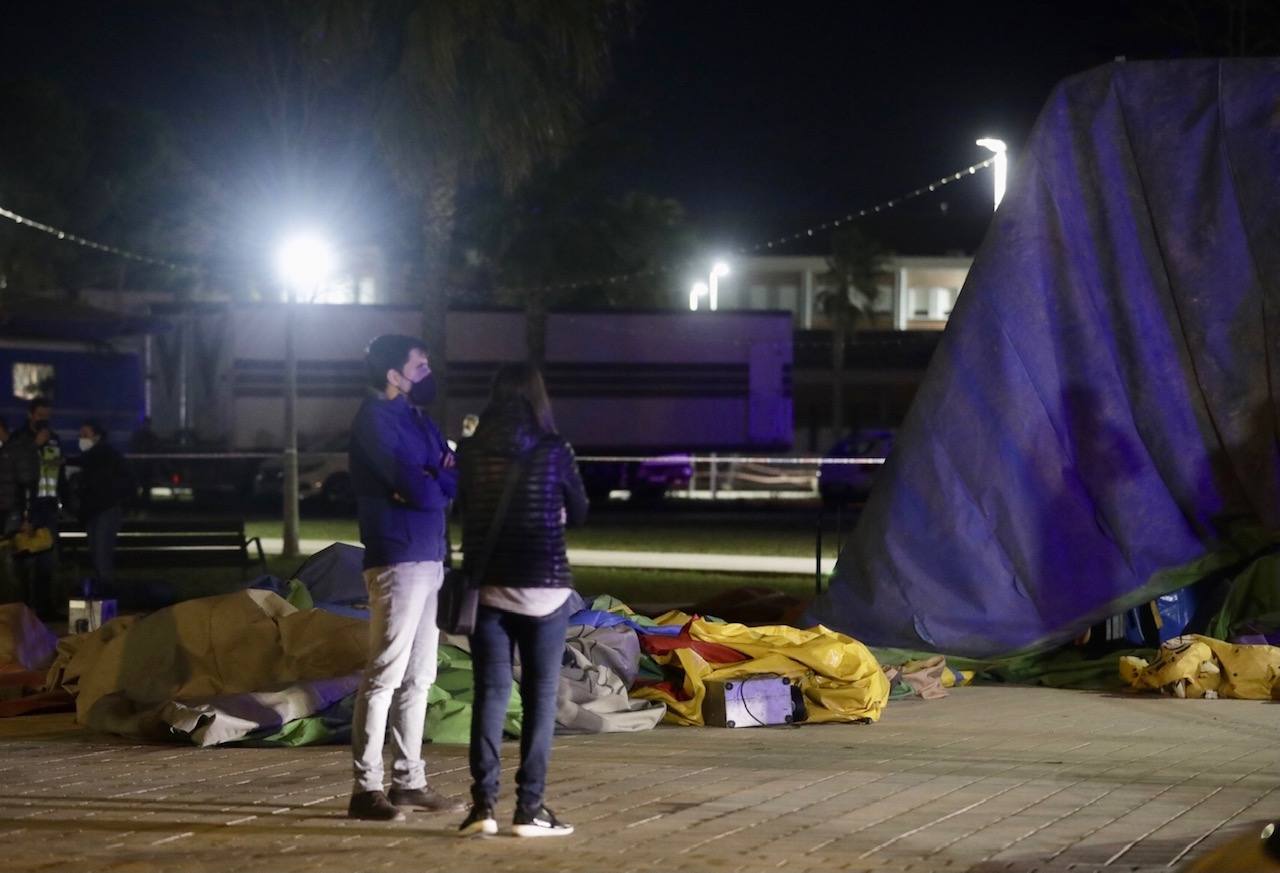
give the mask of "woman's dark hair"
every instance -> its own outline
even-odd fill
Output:
[[[524,401],[532,412],[535,420],[542,431],[548,433],[556,433],[556,427],[552,413],[551,406],[541,371],[537,367],[526,364],[507,364],[498,369],[493,379],[490,397],[490,404],[500,404],[518,399]]]
[[[370,386],[376,390],[384,390],[387,386],[386,374],[390,370],[401,371],[408,361],[411,352],[415,349],[428,353],[424,340],[404,335],[387,334],[376,337],[367,347],[365,356]]]
[[[100,421],[94,419],[90,419],[82,422],[81,426],[89,428],[94,435],[100,439],[106,439],[107,435],[107,431]]]

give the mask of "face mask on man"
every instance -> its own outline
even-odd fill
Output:
[[[88,437],[80,437],[78,441],[79,447],[81,452],[88,452],[96,443],[95,439]]]
[[[409,400],[416,406],[423,407],[430,406],[436,398],[436,383],[434,375],[430,373],[419,381],[412,383],[409,393]]]

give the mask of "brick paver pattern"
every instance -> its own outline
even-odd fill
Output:
[[[606,871],[962,871],[990,873],[1090,871],[1165,872],[1280,812],[1280,752],[1271,703],[1193,701],[988,685],[959,690],[941,701],[894,701],[880,723],[727,730],[664,727],[640,734],[557,737],[548,804],[579,830],[569,839],[524,840],[508,836],[516,747],[508,743],[498,837],[462,840],[453,834],[460,817],[412,813],[404,823],[367,823],[344,818],[351,783],[348,746],[272,749],[146,745],[80,730],[66,714],[0,720],[0,868],[9,871],[232,871]],[[448,793],[465,795],[469,783],[465,746],[427,746],[432,783]]]

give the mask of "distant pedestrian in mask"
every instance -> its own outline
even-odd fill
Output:
[[[122,523],[126,505],[135,493],[134,480],[124,458],[108,441],[106,430],[97,421],[87,421],[80,426],[78,440],[80,455],[68,463],[80,469],[76,478],[77,514],[86,527],[88,547],[96,596],[110,596],[114,593],[116,540]]]
[[[15,564],[22,581],[24,602],[46,621],[58,618],[65,603],[60,608],[58,593],[54,590],[57,565],[58,522],[62,501],[66,494],[65,464],[60,441],[52,426],[52,403],[46,398],[38,397],[29,401],[26,423],[12,433],[4,448],[12,464],[19,533],[37,543],[42,530],[48,532],[39,548],[18,554]]]

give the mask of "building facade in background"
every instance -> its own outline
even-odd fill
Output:
[[[868,328],[883,330],[939,330],[943,328],[957,299],[973,260],[970,255],[888,255],[883,261],[876,289],[860,289],[869,309]],[[739,256],[730,262],[730,274],[719,279],[718,307],[722,310],[785,310],[792,313],[796,330],[822,330],[830,327],[820,305],[820,293],[830,286],[828,260],[822,255]]]

